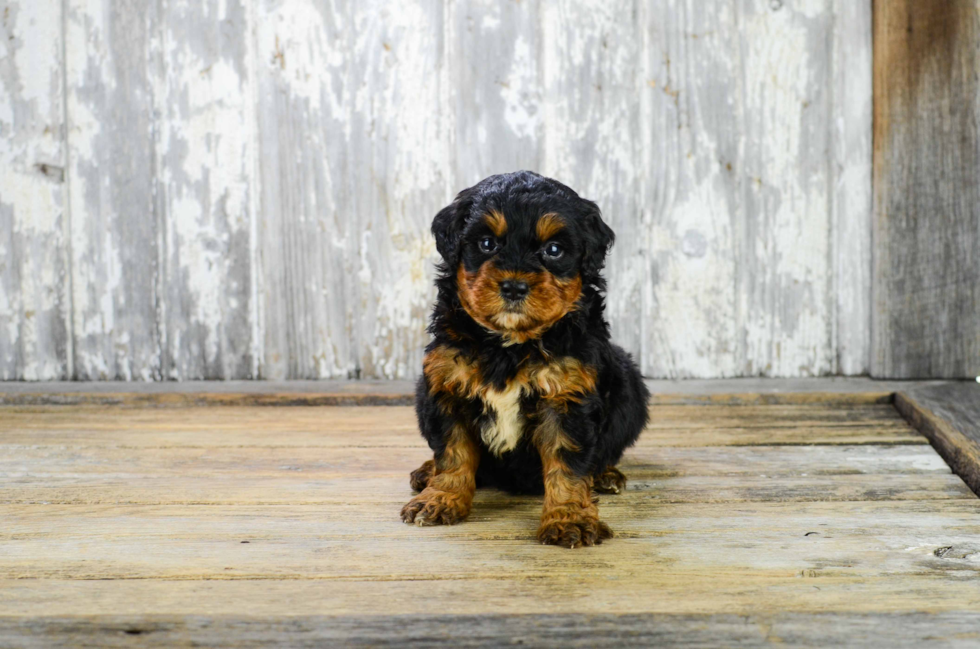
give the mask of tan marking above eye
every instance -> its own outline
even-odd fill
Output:
[[[565,227],[565,223],[557,213],[548,213],[539,218],[536,224],[536,234],[540,242],[546,242],[553,237]]]
[[[503,214],[497,210],[493,210],[484,216],[484,221],[497,238],[503,237],[507,231],[507,223]]]

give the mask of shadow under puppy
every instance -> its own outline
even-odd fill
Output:
[[[537,537],[542,543],[573,547],[598,544],[613,533],[600,519],[592,490],[618,494],[627,480],[615,466],[646,425],[648,392],[636,365],[625,351],[610,342],[609,328],[604,316],[602,265],[615,235],[602,219],[598,206],[557,181],[526,171],[493,176],[462,192],[434,218],[432,229],[443,263],[439,266],[438,295],[429,329],[435,340],[427,347],[415,400],[420,429],[435,456],[411,474],[411,486],[420,493],[402,508],[402,520],[420,525],[455,524],[469,515],[476,486],[494,486],[513,493],[544,493],[544,506]]]

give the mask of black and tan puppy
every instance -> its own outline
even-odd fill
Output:
[[[625,477],[615,466],[646,424],[648,393],[637,367],[625,351],[611,343],[604,315],[602,265],[615,235],[602,220],[598,206],[559,182],[525,171],[491,177],[464,191],[435,217],[432,228],[443,263],[439,266],[438,297],[429,329],[435,340],[427,347],[415,401],[420,428],[435,456],[411,474],[411,487],[420,492],[402,510],[403,521],[420,525],[455,524],[468,516],[477,485],[493,486],[515,493],[544,493],[544,507],[537,538],[543,543],[572,547],[597,544],[613,534],[601,520],[591,490],[617,493],[625,487]]]

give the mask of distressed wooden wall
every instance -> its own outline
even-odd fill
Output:
[[[878,0],[874,9],[875,79],[874,224],[875,251],[872,373],[882,377],[974,377],[980,374],[980,77],[980,0]]]
[[[135,379],[409,377],[419,371],[435,256],[429,220],[459,190],[492,173],[527,168],[557,177],[598,202],[620,237],[609,262],[610,314],[616,336],[654,377],[797,376],[864,373],[870,363],[871,201],[871,1],[864,0],[4,0],[0,41],[0,379]]]

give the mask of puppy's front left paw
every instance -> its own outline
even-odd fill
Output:
[[[468,515],[470,508],[470,500],[462,495],[427,487],[403,507],[401,514],[403,522],[420,526],[443,525],[452,525],[462,521]]]
[[[569,548],[598,545],[605,539],[611,538],[613,534],[610,528],[596,517],[577,515],[563,515],[559,512],[554,512],[543,519],[537,534],[537,538],[542,544],[559,546]]]
[[[623,473],[613,466],[608,466],[603,472],[594,477],[594,489],[600,493],[613,494],[619,494],[625,491],[627,480]]]

